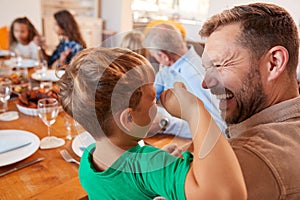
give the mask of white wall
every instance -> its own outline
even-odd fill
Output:
[[[105,29],[113,31],[120,33],[121,32],[125,32],[131,30],[133,26],[132,14],[131,7],[131,0],[102,0],[101,3],[101,17],[105,22]]]
[[[42,32],[41,10],[41,4],[40,0],[0,0],[0,11],[1,15],[0,20],[0,27],[3,26],[7,26],[9,27],[11,23],[15,18],[22,17],[26,16],[33,24],[40,33]]]
[[[101,3],[101,17],[104,21],[105,22],[104,29],[107,30],[106,33],[118,33],[112,37],[104,38],[104,42],[100,45],[107,47],[114,47],[119,45],[121,41],[123,34],[133,29],[133,24],[131,5],[131,0],[102,0]]]

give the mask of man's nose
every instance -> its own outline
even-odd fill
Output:
[[[202,86],[204,89],[208,89],[205,79],[202,81]]]
[[[205,89],[207,89],[215,87],[218,85],[218,80],[215,73],[210,72],[206,72],[205,76],[202,82],[202,87]]]

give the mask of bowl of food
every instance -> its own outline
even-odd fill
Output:
[[[10,80],[12,84],[12,89],[13,93],[20,93],[26,91],[30,88],[30,83],[28,79],[26,73],[28,72],[22,72],[21,70],[19,71],[8,71],[7,73],[1,73],[1,75],[3,74],[3,76],[0,77],[0,81],[6,80]]]
[[[26,115],[34,116],[38,116],[37,109],[38,108],[32,108],[19,105],[21,104],[16,104],[17,109],[22,113]]]
[[[37,108],[37,104],[38,100],[45,98],[54,98],[58,99],[57,93],[58,92],[52,89],[45,92],[44,90],[40,89],[35,89],[33,90],[23,92],[18,95],[18,101],[16,105],[18,110],[22,113],[26,115],[34,116],[38,116]],[[62,109],[60,106],[60,111],[62,111]]]

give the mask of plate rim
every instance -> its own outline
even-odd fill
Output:
[[[34,65],[29,65],[27,66],[25,65],[26,66],[22,65],[18,67],[20,68],[32,68],[38,66],[38,61],[33,59],[24,58],[23,61],[25,60],[25,61],[29,62],[29,61],[34,63]],[[5,64],[10,66],[11,59],[10,61],[10,59],[3,62],[5,63]],[[10,64],[7,64],[8,63]]]
[[[31,74],[31,78],[37,81],[47,81],[56,82],[60,79],[58,77],[54,77],[57,78],[55,80],[51,78],[46,79],[44,78],[38,78],[34,76],[37,76],[37,72],[35,72]],[[50,71],[54,71],[54,75],[56,70],[52,69],[48,69],[47,72]],[[58,71],[62,71],[64,70],[60,70]]]
[[[88,134],[92,137],[90,133],[86,131],[83,132],[76,135],[72,142],[72,146],[71,144],[73,152],[79,157],[81,158],[83,153],[82,149],[81,151],[78,145],[79,141],[80,143],[79,136],[79,135]]]
[[[0,154],[0,167],[1,167],[13,164],[23,160],[29,157],[35,153],[39,148],[40,144],[40,140],[38,136],[31,132],[26,130],[14,129],[2,129],[4,130],[0,130],[0,135],[4,133],[1,132],[8,132],[8,133],[9,134],[16,134],[16,132],[18,132],[17,134],[25,134],[31,137],[33,141],[31,144],[22,148],[30,148],[28,153],[24,154],[18,154],[17,158],[7,161],[1,161],[1,159],[2,155],[9,154],[14,151],[19,150],[19,149]],[[13,132],[11,133],[9,133],[9,132]]]
[[[0,57],[3,57],[10,56],[10,51],[9,50],[5,50],[1,49],[0,51]],[[1,52],[5,52],[6,53],[2,53],[1,55]]]

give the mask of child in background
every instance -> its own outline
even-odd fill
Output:
[[[57,12],[54,15],[55,20],[54,29],[56,33],[60,38],[60,41],[58,45],[54,51],[51,56],[47,55],[44,50],[42,51],[44,55],[48,60],[48,66],[53,67],[59,67],[63,65],[68,64],[72,58],[76,53],[80,51],[84,48],[86,48],[86,44],[81,35],[79,27],[75,19],[71,13],[66,10],[62,10]]]
[[[21,18],[16,18],[12,23],[10,28],[9,39],[9,47],[10,51],[14,52],[18,55],[16,56],[20,56],[23,58],[25,58],[37,60],[39,59],[39,46],[43,44],[41,37],[40,37],[38,32],[34,26],[27,17],[19,17]]]
[[[151,146],[143,145],[137,142],[146,137],[150,126],[156,114],[156,93],[153,83],[155,74],[151,65],[143,56],[126,49],[90,48],[79,52],[72,60],[59,82],[61,103],[65,111],[83,126],[95,138],[96,143],[89,146],[85,151],[81,159],[79,174],[80,182],[88,194],[89,199],[152,199],[159,196],[174,200],[195,199],[245,199],[246,191],[241,171],[234,153],[210,115],[205,109],[201,101],[185,90],[180,90],[177,85],[174,90],[179,97],[179,104],[172,103],[173,95],[168,93],[160,99],[174,115],[180,116],[180,105],[184,110],[182,117],[189,122],[194,141],[194,159],[190,152],[183,152],[183,158],[175,157],[164,151]],[[203,157],[200,148],[205,141],[206,132],[210,137],[212,133],[219,136],[216,145],[209,148],[210,152]]]

